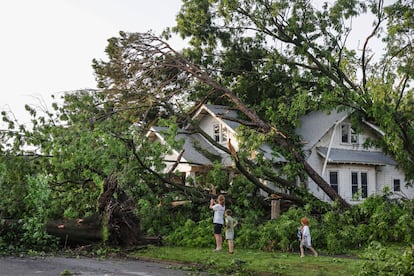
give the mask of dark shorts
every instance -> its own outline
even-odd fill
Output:
[[[222,234],[222,230],[223,226],[222,224],[215,223],[213,224],[214,226],[214,234]]]

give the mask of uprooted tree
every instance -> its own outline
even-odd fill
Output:
[[[185,0],[177,18],[177,26],[169,30],[189,39],[189,48],[179,52],[170,47],[164,40],[149,33],[123,33],[110,39],[106,52],[109,58],[108,62],[95,60],[93,65],[101,91],[81,91],[66,94],[62,105],[53,105],[53,112],[47,111],[42,115],[33,107],[26,107],[34,118],[32,126],[18,125],[4,113],[4,121],[9,124],[9,130],[1,132],[3,160],[1,192],[10,193],[10,206],[2,204],[2,214],[11,216],[28,210],[21,202],[13,199],[25,195],[24,175],[42,172],[50,176],[51,197],[56,200],[50,202],[51,216],[58,218],[62,214],[67,218],[86,217],[96,211],[105,180],[116,172],[120,189],[126,191],[152,214],[159,210],[146,203],[176,198],[189,199],[194,204],[205,204],[210,196],[205,190],[187,185],[185,178],[180,181],[171,173],[159,173],[164,169],[163,156],[169,149],[158,144],[152,144],[144,137],[150,125],[161,122],[169,127],[172,141],[178,126],[191,124],[191,113],[198,104],[206,102],[231,105],[241,113],[240,122],[244,127],[241,136],[245,144],[235,160],[237,169],[251,182],[270,193],[274,192],[259,180],[265,178],[288,191],[284,196],[299,204],[307,203],[309,196],[304,188],[294,184],[294,179],[309,176],[334,200],[338,200],[344,209],[349,206],[307,163],[300,149],[300,139],[293,131],[300,116],[315,109],[328,110],[338,107],[352,109],[355,122],[364,120],[377,125],[383,132],[375,142],[400,163],[410,181],[413,177],[413,91],[411,87],[413,74],[413,4],[409,1],[396,1],[386,8],[383,1],[337,1],[314,8],[311,1],[223,0],[206,1]],[[282,178],[277,172],[264,169],[272,166],[265,159],[249,160],[246,155],[262,142],[270,144],[276,152],[284,156],[290,163],[279,171],[289,178]],[[370,13],[374,16],[372,31],[363,41],[361,50],[348,49],[347,39],[352,31],[352,19]],[[381,58],[377,58],[368,45],[377,37],[382,38],[387,48]],[[6,187],[20,187],[10,192]],[[166,39],[172,33],[165,32]]]
[[[134,246],[148,243],[149,239],[143,235],[140,225],[140,220],[137,214],[137,208],[136,201],[126,194],[120,187],[116,175],[110,175],[105,180],[103,186],[103,190],[98,199],[97,211],[88,217],[69,220],[51,221],[47,222],[47,233],[59,237],[67,244],[81,244],[95,242],[104,242],[111,245],[130,246]]]
[[[110,39],[106,50],[110,61],[93,61],[100,86],[110,99],[116,99],[118,110],[132,109],[142,122],[150,122],[158,117],[176,116],[178,122],[189,122],[188,103],[207,102],[229,104],[238,109],[245,119],[242,124],[254,131],[256,136],[273,145],[275,150],[287,157],[290,162],[297,165],[291,175],[308,175],[333,200],[338,200],[343,207],[349,206],[305,160],[300,149],[300,139],[294,135],[293,130],[299,116],[316,109],[349,108],[353,111],[355,121],[366,121],[378,125],[385,135],[378,135],[378,145],[397,159],[406,171],[409,179],[414,157],[412,144],[413,96],[410,87],[413,74],[412,30],[411,26],[413,7],[411,2],[397,1],[388,7],[384,7],[384,1],[355,2],[338,1],[315,8],[310,1],[218,1],[185,1],[177,18],[177,26],[171,30],[189,39],[190,47],[181,52],[176,51],[161,39],[148,33],[120,33],[120,37]],[[369,13],[374,16],[372,31],[365,39],[360,53],[348,48],[347,39],[352,31],[352,19]],[[389,45],[382,59],[374,59],[368,44],[376,37],[381,37]],[[256,173],[243,158],[235,165],[255,183]],[[292,187],[275,176],[272,181],[288,189]],[[381,28],[384,24],[388,24],[386,29]]]
[[[119,60],[119,55],[123,56],[128,63],[128,76],[123,80],[122,85],[126,91],[136,90],[141,92],[136,94],[129,92],[126,97],[124,91],[117,90],[118,83],[113,88],[111,83],[107,88],[111,96],[119,96],[126,101],[131,102],[131,97],[136,102],[135,95],[139,98],[140,108],[142,102],[149,103],[147,108],[156,108],[170,104],[175,96],[179,96],[182,92],[179,84],[183,82],[190,82],[194,79],[211,88],[213,92],[202,100],[206,101],[213,97],[226,97],[246,118],[245,124],[259,133],[268,136],[268,140],[277,145],[286,152],[290,153],[295,161],[300,164],[307,173],[318,185],[324,191],[329,195],[332,200],[338,200],[343,207],[347,207],[348,203],[340,197],[322,177],[308,164],[302,154],[294,144],[292,139],[272,125],[264,121],[228,88],[220,84],[211,77],[207,71],[192,63],[162,40],[148,33],[141,34],[137,33],[131,34],[121,33],[121,38],[113,41],[108,48],[122,46],[116,56],[111,56],[111,61]],[[278,192],[264,185],[258,180],[248,162],[240,162],[235,159],[236,165],[241,172],[267,192],[274,193]],[[95,67],[98,73],[119,71],[119,67],[127,64],[103,63],[99,65],[95,62]],[[281,178],[272,177],[272,180],[290,190],[293,185],[286,187],[285,180],[282,184]],[[172,110],[174,115],[179,114],[180,110],[175,111],[176,107],[170,106],[168,110]],[[110,79],[101,75],[101,84]],[[181,115],[187,122],[189,116]],[[222,149],[230,153],[228,149]]]

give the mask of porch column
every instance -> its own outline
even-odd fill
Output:
[[[281,199],[282,197],[276,194],[272,194],[271,197],[271,219],[277,219],[280,215],[280,205]]]

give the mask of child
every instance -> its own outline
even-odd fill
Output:
[[[211,198],[209,208],[213,210],[214,212],[213,222],[214,228],[214,235],[216,243],[216,246],[215,251],[220,251],[222,248],[222,229],[224,221],[223,214],[224,216],[225,206],[225,199],[224,195],[219,195],[217,199],[218,202],[216,204],[213,198]]]
[[[315,257],[319,256],[318,255],[318,254],[311,244],[311,236],[309,226],[309,220],[306,216],[301,219],[302,229],[301,228],[302,235],[300,243],[300,247],[301,257],[304,257],[304,247],[305,247],[311,250]]]
[[[238,224],[237,220],[236,220],[231,216],[232,214],[231,210],[227,209],[225,212],[226,231],[225,233],[226,239],[228,243],[229,250],[229,254],[233,254],[234,250],[234,227]]]

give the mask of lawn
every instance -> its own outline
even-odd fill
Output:
[[[299,253],[266,252],[257,250],[238,249],[232,256],[224,250],[220,252],[214,252],[210,249],[174,247],[150,247],[137,251],[132,253],[131,257],[146,259],[155,259],[178,264],[181,269],[187,269],[196,273],[197,270],[206,271],[213,275],[320,275],[352,275],[359,271],[366,260],[362,260],[357,258],[325,256],[314,257],[310,252],[304,258],[300,258]]]

